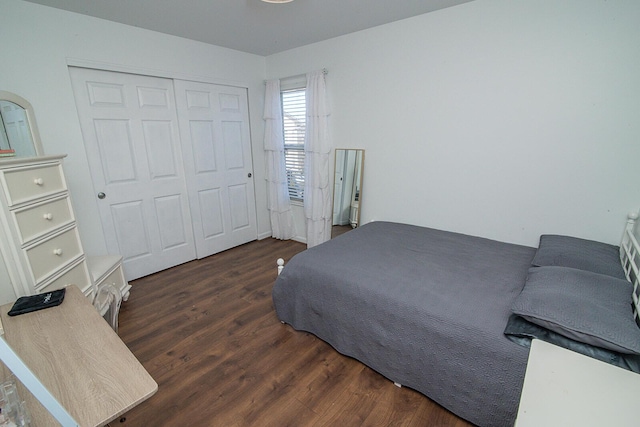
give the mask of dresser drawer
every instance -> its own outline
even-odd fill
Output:
[[[122,291],[126,285],[123,273],[121,266],[119,266],[99,283],[95,283],[98,286],[104,283],[114,285],[118,290]]]
[[[62,233],[46,240],[41,243],[26,250],[26,253],[36,284],[41,282],[69,263],[83,254],[82,248],[77,229],[74,227]]]
[[[87,259],[90,273],[97,290],[104,283],[115,285],[120,291],[123,301],[127,301],[130,294],[131,285],[128,284],[125,277],[122,264],[122,256],[116,255],[102,255],[100,256],[94,256]]]
[[[71,224],[74,220],[69,198],[65,197],[30,206],[26,208],[14,211],[13,213],[17,226],[22,245],[37,238],[66,225]]]
[[[58,277],[38,288],[36,292],[41,293],[63,288],[69,285],[76,285],[87,296],[92,297],[91,293],[93,292],[92,285],[89,276],[87,265],[85,260],[82,261]]]
[[[33,167],[4,170],[3,177],[9,206],[13,206],[25,202],[49,195],[55,194],[67,190],[61,164],[52,164],[50,165],[38,165]]]

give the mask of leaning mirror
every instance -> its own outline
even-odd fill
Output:
[[[33,110],[30,103],[23,98],[10,92],[0,91],[0,160],[16,157],[31,157],[43,155],[42,146],[36,124]]]
[[[364,162],[364,149],[335,149],[335,165],[333,207],[333,237],[358,226],[360,221],[360,208],[362,200],[362,181]]]

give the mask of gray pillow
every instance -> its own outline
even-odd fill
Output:
[[[514,302],[512,308],[513,313],[521,316],[531,322],[571,339],[625,354],[640,354],[640,329],[635,322],[631,306],[633,285],[627,281],[604,275],[576,269],[561,267],[533,267],[529,269],[524,289]]]
[[[621,279],[626,279],[620,259],[619,247],[601,242],[560,235],[541,235],[540,243],[532,263],[535,266],[557,266],[574,268],[607,275]]]
[[[573,351],[610,364],[640,374],[640,355],[630,354],[624,354],[570,339],[543,327],[530,322],[515,314],[511,314],[504,331],[505,336],[517,344],[530,349],[532,339],[538,339]]]

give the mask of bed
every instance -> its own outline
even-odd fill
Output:
[[[637,277],[636,259],[638,247],[633,231],[636,216],[630,218],[621,247],[592,242],[596,247],[593,255],[583,247],[585,241],[565,236],[542,236],[538,249],[455,233],[391,222],[372,222],[294,256],[279,274],[273,289],[273,301],[278,318],[295,329],[311,332],[343,354],[357,359],[394,382],[417,390],[459,416],[479,426],[514,425],[528,357],[528,344],[535,333],[542,331],[543,339],[556,338],[560,345],[574,345],[578,350],[629,369],[634,366],[634,350],[640,355],[640,330],[635,323],[631,308],[622,317],[629,318],[638,335],[625,338],[612,348],[603,349],[584,339],[586,335],[600,345],[589,326],[585,330],[531,309],[531,305],[540,305],[538,292],[549,274],[560,273],[563,293],[568,283],[580,286],[593,277],[575,279],[572,274],[596,275],[595,280],[613,281],[613,288],[627,299],[630,308],[631,295],[638,292],[624,276]],[[605,265],[613,270],[601,272],[585,271],[570,263],[575,260],[555,254],[558,238],[561,246],[577,245],[577,257],[594,256],[598,262],[579,260],[588,267]],[[585,298],[600,298],[585,291]],[[552,293],[553,302],[563,300]],[[546,261],[542,255],[551,255]]]

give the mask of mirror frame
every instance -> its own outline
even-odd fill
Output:
[[[346,151],[354,151],[357,153],[361,154],[360,167],[360,187],[359,192],[360,194],[358,202],[358,208],[356,222],[356,227],[351,227],[355,228],[361,225],[360,221],[362,209],[361,202],[363,191],[362,193],[363,183],[364,170],[365,154],[365,149],[359,148],[334,148],[334,167],[333,174],[335,179],[337,157],[337,153],[339,150]],[[335,203],[335,182],[334,182],[332,194],[332,207]],[[333,211],[332,213],[332,223],[333,221]]]
[[[44,152],[38,129],[33,108],[27,100],[11,92],[0,90],[0,100],[8,101],[20,106],[25,110],[28,122],[33,145],[36,156],[43,156]],[[11,160],[16,157],[10,157]]]

